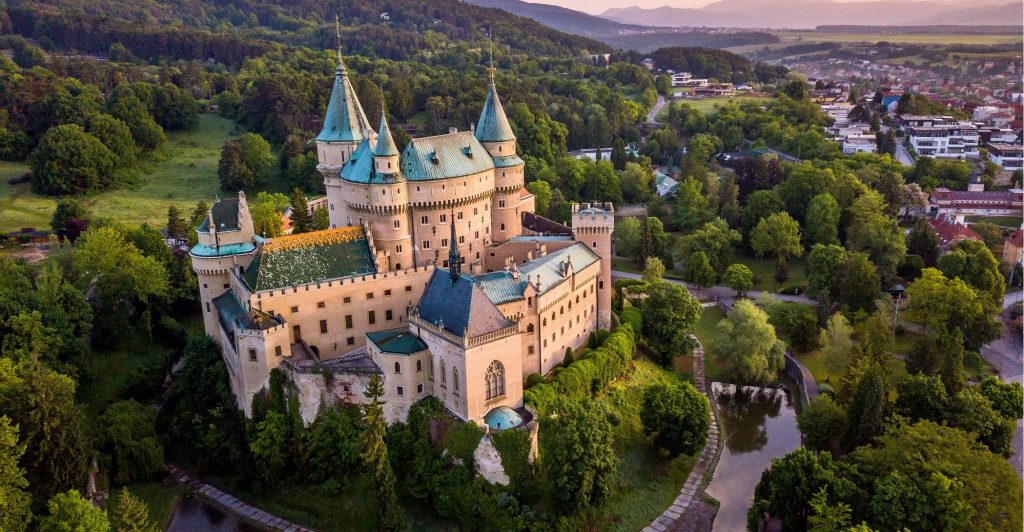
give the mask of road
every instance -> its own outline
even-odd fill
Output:
[[[901,141],[897,137],[897,143],[895,157],[896,161],[907,166],[914,166],[914,159]],[[884,124],[880,126],[880,131],[883,133],[887,133],[890,128]]]
[[[667,102],[663,96],[659,95],[655,105],[654,106],[647,116],[646,123],[653,125],[657,125],[660,123],[656,121],[656,116],[664,106]]]

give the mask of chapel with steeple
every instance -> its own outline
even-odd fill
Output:
[[[362,394],[371,374],[384,376],[387,419],[403,421],[410,405],[428,395],[437,396],[455,416],[499,431],[528,415],[523,408],[523,385],[529,373],[547,374],[562,362],[565,350],[583,347],[591,331],[611,326],[611,239],[614,220],[613,205],[573,205],[572,220],[551,221],[534,213],[534,198],[525,187],[524,162],[517,154],[516,137],[499,98],[493,66],[490,70],[480,119],[467,130],[411,139],[400,152],[382,107],[378,127],[372,127],[354,89],[339,48],[338,63],[322,129],[315,140],[331,227],[321,231],[270,238],[255,235],[244,194],[215,202],[190,254],[199,282],[206,332],[220,345],[239,407],[249,414],[254,395],[268,386],[270,370],[281,369],[298,397],[304,421],[311,422],[323,406],[366,401]]]

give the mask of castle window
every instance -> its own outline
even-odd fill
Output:
[[[393,318],[393,310],[389,309],[385,311],[385,319],[390,322]]]
[[[448,268],[449,266],[449,261],[447,260],[443,260],[442,263],[442,267],[444,268]]]
[[[564,306],[561,306],[559,311],[559,315],[563,315],[565,310]]]
[[[480,234],[479,231],[475,231],[474,236],[475,239],[479,239],[480,238]]]
[[[543,343],[543,347],[545,348],[547,347],[547,343],[548,343],[547,339],[544,339]]]
[[[604,289],[604,286],[603,279],[600,279],[598,285],[599,283],[599,289]]]
[[[447,215],[445,214],[441,214],[439,217],[440,224],[441,223],[446,223],[447,221]]]
[[[422,362],[421,360],[417,360],[416,363],[416,370],[417,372],[421,372],[422,370]]]
[[[596,248],[597,247],[597,243],[598,242],[594,241],[593,240],[592,247]]]
[[[301,329],[300,325],[294,325],[293,328],[293,336],[296,343],[301,342]]]
[[[210,303],[208,301],[206,304],[206,312],[208,313],[212,312],[211,311]]]
[[[535,346],[531,344],[531,345],[528,346],[528,355],[532,355],[531,356],[535,354]]]
[[[532,323],[527,325],[527,333],[533,333],[534,331],[534,326]]]
[[[208,288],[207,283],[203,283],[203,288],[205,288],[203,289]]]
[[[430,243],[428,240],[424,240],[423,242],[422,240],[422,249],[427,250],[425,249],[430,249]]]
[[[355,337],[349,336],[351,337],[347,337],[346,342],[346,344],[350,346],[355,344]]]
[[[403,246],[399,244],[400,245],[396,245],[396,254],[400,254],[403,253]],[[396,267],[396,269],[399,269],[397,266]]]
[[[325,334],[328,332],[327,325],[327,320],[320,320],[320,330],[321,334]]]
[[[487,370],[485,375],[486,393],[486,399],[489,400],[504,396],[505,394],[505,384],[504,367],[499,361],[495,360],[490,365]]]
[[[404,394],[404,388],[400,386],[396,388],[397,392],[398,397],[399,396],[403,396]]]
[[[346,304],[351,303],[351,297],[347,296],[343,298],[343,303]]]
[[[459,389],[459,381],[458,372],[457,368],[453,368],[453,389],[456,394],[458,393]]]
[[[400,362],[395,362],[394,365],[394,372],[397,373],[401,373],[401,367]]]
[[[478,208],[474,208],[473,211],[473,215],[477,215],[478,213]]]
[[[463,212],[461,211],[460,210],[457,214],[457,220],[463,220]]]
[[[423,224],[425,225],[429,223],[429,219],[428,216],[421,216],[421,224]]]
[[[370,292],[366,293],[366,298],[367,300],[371,300],[374,299],[374,294],[373,292]]]
[[[528,307],[532,307],[532,296],[527,298],[527,305]]]
[[[257,353],[258,352],[254,349],[249,349],[248,352],[250,361],[255,362],[258,360]]]
[[[351,329],[353,326],[353,316],[351,315],[346,315],[345,318],[345,325],[346,329]]]
[[[442,386],[443,388],[446,384],[447,380],[446,365],[443,359],[440,364],[440,370],[442,382]]]
[[[397,219],[393,221],[393,225],[395,229],[401,228],[400,227],[400,220],[397,220]]]
[[[503,199],[501,200],[499,200],[499,208],[504,208],[505,206],[505,200]]]
[[[223,289],[227,289],[231,286],[230,285],[226,283],[224,284],[223,285]]]
[[[503,222],[500,226],[499,230],[502,232],[506,231],[505,230],[505,225]]]
[[[412,289],[411,285],[407,285],[406,287],[405,285],[405,292],[411,292],[412,290]]]
[[[317,302],[317,308],[325,308],[325,303],[324,301],[321,301]]]
[[[547,326],[547,318],[543,318],[542,326],[543,324],[543,326]]]
[[[293,306],[289,308],[291,313],[296,313],[299,311],[297,306]]]
[[[448,247],[448,239],[444,238],[441,241],[441,247]]]
[[[386,289],[384,292],[384,296],[387,297],[392,295],[392,290],[390,289]]]
[[[275,346],[275,356],[280,357],[282,356],[282,346],[278,345],[279,346]]]
[[[375,311],[369,311],[368,314],[368,323],[371,325],[375,324]]]
[[[421,383],[417,384],[417,392],[418,394],[422,394],[423,392],[423,385],[424,384]]]
[[[459,236],[458,237],[458,243],[460,244],[464,244],[465,242],[465,236],[461,235]]]

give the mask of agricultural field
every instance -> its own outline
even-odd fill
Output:
[[[715,107],[731,102],[738,104],[749,102],[767,102],[772,99],[767,96],[732,96],[730,97],[715,97],[696,99],[691,99],[687,98],[671,100],[671,103],[680,102],[684,103],[704,113],[708,113],[713,111]],[[659,122],[666,122],[668,114],[668,105],[665,105],[655,118]]]
[[[1021,42],[1021,35],[998,35],[940,34],[916,33],[858,33],[815,31],[807,31],[776,31],[771,33],[780,39],[780,42],[768,45],[762,44],[740,46],[727,48],[731,52],[742,54],[768,49],[777,49],[799,44],[821,43],[862,44],[874,44],[881,41],[897,44],[914,44],[918,45],[931,44],[948,46],[956,44],[977,45],[992,45]]]
[[[239,133],[234,122],[214,114],[201,114],[199,124],[194,130],[168,132],[168,143],[158,154],[140,161],[136,181],[114,190],[88,196],[84,201],[94,217],[115,219],[126,223],[145,223],[161,228],[166,222],[167,209],[172,203],[188,214],[200,199],[210,203],[218,192],[217,165],[223,143]],[[28,183],[11,186],[7,181],[28,171],[28,166],[22,163],[0,162],[0,233],[26,227],[47,228],[57,199],[34,194]]]

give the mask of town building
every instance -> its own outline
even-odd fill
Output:
[[[731,83],[708,83],[704,85],[695,86],[693,90],[693,95],[701,97],[725,97],[734,96],[736,92],[735,86]]]
[[[991,143],[985,146],[988,150],[990,160],[1001,167],[1005,171],[1011,172],[1024,168],[1024,146],[1018,144],[996,143]]]
[[[705,87],[709,85],[709,80],[705,78],[694,78],[690,72],[683,72],[681,73],[674,73],[671,77],[671,87],[688,87],[692,88],[699,87]]]
[[[659,196],[664,197],[676,194],[678,189],[678,181],[657,169],[654,172],[656,192]]]
[[[589,159],[593,161],[610,161],[613,149],[612,147],[604,147],[600,148],[586,148],[569,152],[568,155],[577,159]],[[639,157],[639,151],[634,143],[630,143],[625,146],[625,150],[627,157]]]
[[[934,217],[929,219],[928,222],[939,238],[942,249],[947,251],[955,248],[960,241],[965,240],[969,240],[982,241],[981,237],[965,224],[962,216],[955,216],[945,213],[941,213]]]
[[[841,146],[844,154],[867,153],[875,153],[877,150],[876,136],[872,134],[852,134],[846,136],[842,141]]]
[[[907,135],[908,142],[918,156],[937,158],[951,158],[955,159],[978,158],[979,154],[980,137],[978,128],[970,122],[964,121],[957,121],[954,117],[940,116],[901,116],[900,121]]]
[[[205,330],[221,347],[238,407],[250,415],[253,397],[268,386],[270,371],[279,370],[296,393],[303,421],[310,422],[324,406],[365,402],[364,393],[372,374],[383,376],[386,418],[391,422],[404,420],[411,404],[428,395],[438,398],[454,416],[495,429],[507,429],[511,419],[530,419],[523,403],[523,384],[530,373],[547,374],[561,362],[566,349],[580,349],[594,330],[611,326],[611,239],[615,220],[612,204],[574,206],[567,226],[533,214],[534,198],[524,188],[523,161],[516,154],[516,141],[491,78],[480,118],[473,130],[413,139],[400,154],[382,111],[378,130],[371,129],[340,57],[323,128],[316,141],[331,228],[269,239],[256,235],[244,192],[216,201],[197,231],[199,242],[189,251],[198,280]]]
[[[1011,189],[1007,191],[952,191],[944,187],[938,187],[931,193],[929,200],[929,211],[938,214],[946,214],[956,216],[1021,216],[1024,211],[1024,189]]]
[[[855,106],[854,104],[845,102],[840,102],[836,103],[832,103],[820,105],[822,111],[829,117],[837,121],[844,121],[848,119],[850,113]]]
[[[1005,237],[1002,258],[1002,263],[1008,267],[1013,267],[1017,265],[1024,264],[1024,230],[1019,229]]]

